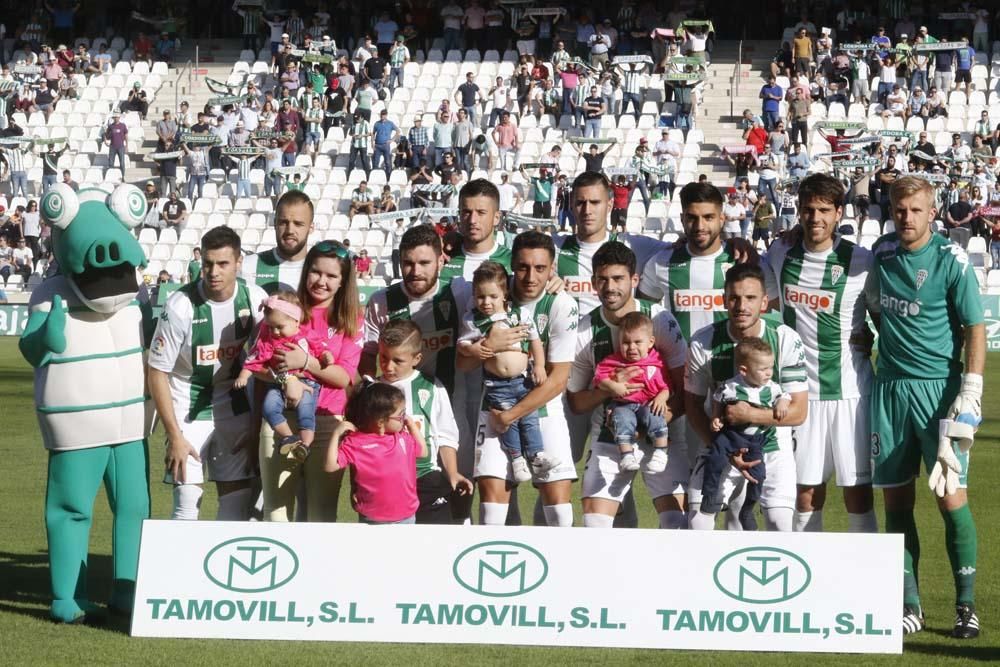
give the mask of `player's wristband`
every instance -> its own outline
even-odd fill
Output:
[[[966,373],[962,375],[962,381],[960,393],[969,393],[974,394],[977,398],[981,399],[983,391],[983,377],[981,374],[973,373]]]

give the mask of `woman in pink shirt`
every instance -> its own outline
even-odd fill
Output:
[[[292,521],[295,517],[295,501],[300,481],[304,482],[306,494],[306,521],[335,522],[342,474],[328,475],[323,470],[326,450],[334,429],[340,422],[346,406],[346,388],[353,384],[361,354],[361,329],[363,318],[353,263],[346,248],[337,242],[324,241],[314,246],[306,256],[298,289],[299,300],[308,307],[310,317],[300,326],[303,332],[322,340],[332,356],[332,362],[324,366],[316,357],[293,345],[274,351],[273,358],[278,370],[305,370],[320,384],[316,413],[316,435],[309,455],[302,464],[293,457],[284,455],[275,447],[273,431],[265,423],[262,427],[259,452],[264,501],[264,519],[271,521]],[[290,373],[284,389],[288,407],[294,407],[307,388]],[[294,411],[285,415],[294,421]]]
[[[426,446],[419,426],[406,415],[406,399],[401,389],[389,384],[372,382],[369,378],[347,405],[347,421],[341,427],[348,432],[338,443],[332,443],[325,458],[325,472],[335,474],[350,466],[352,473],[352,504],[361,522],[373,524],[413,524],[419,504],[416,485],[416,459],[427,454]]]

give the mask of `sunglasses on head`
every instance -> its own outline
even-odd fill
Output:
[[[318,243],[314,246],[320,253],[331,253],[342,259],[349,259],[350,255],[349,251],[342,245],[334,241],[325,240]]]

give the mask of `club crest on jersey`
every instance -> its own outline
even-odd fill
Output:
[[[918,291],[920,289],[926,280],[929,275],[927,269],[919,269],[916,274],[916,278],[915,287]]]
[[[839,281],[843,274],[843,267],[837,265],[831,266],[831,282],[834,286]]]
[[[438,305],[438,309],[442,317],[447,320],[449,317],[451,310],[451,306],[450,302],[446,301],[441,301]]]
[[[728,262],[727,262],[720,265],[723,276],[724,275],[734,266],[734,263]]]
[[[419,403],[422,409],[426,408],[427,404],[430,399],[431,395],[430,391],[426,389],[419,389],[417,393]]]
[[[536,323],[536,327],[540,335],[546,330],[549,319],[547,314],[539,314],[535,319]]]

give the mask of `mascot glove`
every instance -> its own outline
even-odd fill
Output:
[[[961,465],[956,455],[952,437],[953,429],[957,424],[951,420],[939,420],[939,437],[937,459],[929,475],[928,484],[931,490],[939,497],[944,497],[955,493],[959,487],[959,475],[961,471]],[[967,429],[967,425],[962,425]]]
[[[971,426],[973,432],[978,428],[982,420],[982,410],[981,405],[983,389],[983,375],[973,373],[967,373],[962,375],[962,385],[959,393],[947,412],[946,418],[955,422]],[[970,435],[968,445],[963,447],[963,451],[967,451],[971,444],[971,437]],[[953,436],[965,440],[964,436],[957,435]]]

